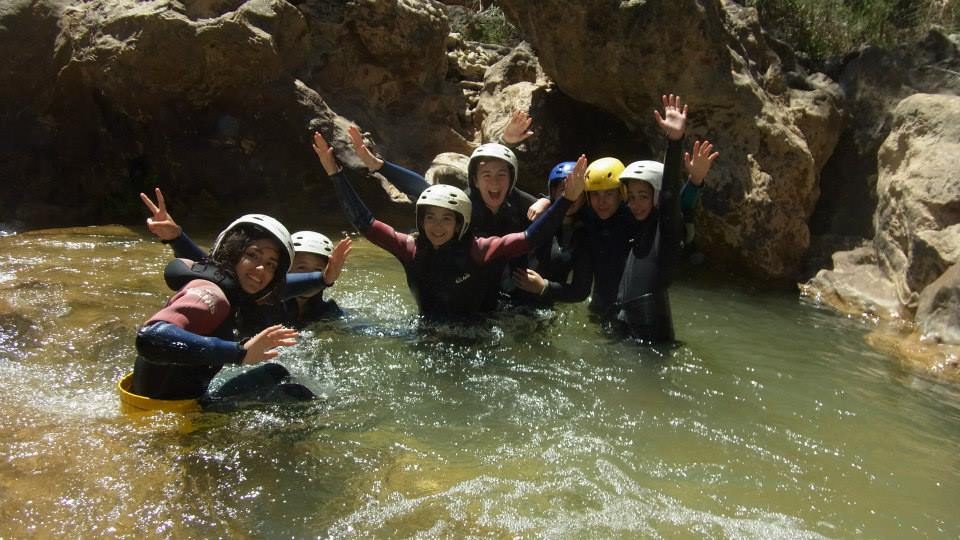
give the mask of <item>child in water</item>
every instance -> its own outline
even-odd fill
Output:
[[[484,294],[496,262],[522,255],[552,235],[570,204],[578,198],[583,188],[583,173],[587,159],[582,155],[570,177],[563,197],[522,232],[509,234],[501,237],[475,237],[471,228],[472,202],[462,190],[449,185],[434,185],[421,192],[416,201],[418,234],[412,235],[403,234],[375,219],[350,185],[340,168],[331,148],[319,133],[314,133],[313,148],[334,185],[342,206],[350,221],[364,236],[396,257],[404,267],[408,284],[417,301],[421,315],[431,319],[460,319],[473,316],[484,311]]]
[[[510,148],[497,143],[487,143],[479,146],[472,152],[468,164],[468,188],[466,192],[471,202],[470,224],[476,236],[501,236],[525,230],[532,220],[543,213],[550,204],[550,200],[537,198],[517,188],[518,164],[516,156]],[[351,125],[348,132],[356,154],[371,172],[378,172],[412,200],[417,200],[422,192],[430,186],[423,176],[373,155],[365,144],[358,128]],[[484,310],[492,310],[497,306],[501,290],[510,291],[515,287],[507,270],[508,264],[526,266],[525,256],[514,262],[503,260],[494,263],[486,274],[487,284],[483,287],[484,301]]]
[[[684,233],[681,210],[680,165],[675,152],[668,148],[666,163],[644,160],[628,164],[617,177],[623,191],[630,214],[634,220],[625,263],[619,284],[614,312],[618,327],[633,338],[652,343],[672,342],[675,338],[667,290],[682,252]],[[689,183],[699,189],[713,161],[718,157],[709,141],[696,141],[692,158],[688,152],[683,158],[689,173]],[[683,138],[687,108],[682,108],[679,96],[663,96],[666,120],[657,113],[657,119],[670,141],[678,141]]]
[[[277,348],[296,344],[297,332],[279,325],[268,326],[247,340],[236,341],[234,332],[240,318],[257,307],[258,303],[275,301],[283,290],[286,276],[294,256],[289,234],[284,226],[268,215],[248,214],[236,220],[219,234],[207,263],[192,263],[191,270],[195,276],[170,298],[165,307],[148,319],[138,332],[136,340],[137,357],[133,373],[120,383],[123,390],[137,397],[140,402],[152,400],[169,401],[197,400],[202,407],[239,397],[310,399],[314,396],[304,386],[288,383],[289,372],[282,365],[264,362],[278,356]],[[210,381],[227,364],[258,366],[228,381],[214,393],[209,390]]]
[[[291,272],[287,276],[281,304],[261,306],[263,326],[279,322],[301,328],[313,322],[342,316],[342,312],[334,300],[323,299],[325,289],[334,285],[340,274],[351,249],[352,240],[347,236],[335,245],[324,235],[311,231],[298,231],[291,236],[295,252]],[[208,256],[186,235],[167,210],[164,197],[159,188],[155,188],[156,204],[145,193],[140,193],[140,198],[152,215],[146,220],[148,229],[164,243],[170,244],[176,257],[192,261],[201,261]],[[175,263],[168,266],[167,280],[176,291],[183,285],[182,280],[169,275],[172,271],[190,276],[184,262],[179,265]],[[248,328],[241,328],[241,334],[248,334]]]
[[[585,246],[586,238],[581,209],[586,199],[582,195],[567,211],[563,221],[551,241],[540,246],[529,256],[529,267],[514,270],[513,278],[518,288],[529,296],[526,302],[541,305],[548,305],[554,302],[581,302],[589,295],[592,282],[592,268],[588,251]],[[547,189],[551,200],[556,200],[562,193],[566,177],[574,170],[575,162],[560,162],[552,168],[548,176]]]

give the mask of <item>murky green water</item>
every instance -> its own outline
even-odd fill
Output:
[[[383,252],[361,241],[333,296],[351,312],[348,320],[313,326],[281,360],[329,395],[326,401],[297,406],[263,406],[229,414],[127,416],[119,413],[114,383],[132,367],[134,329],[167,298],[159,272],[168,257],[166,247],[123,228],[91,228],[0,237],[0,537],[475,538],[956,538],[960,533],[956,507],[960,492],[960,391],[910,375],[863,344],[870,325],[798,303],[794,295],[775,295],[689,279],[673,288],[674,315],[683,345],[671,350],[646,350],[607,339],[587,320],[585,306],[570,306],[531,317],[507,316],[469,333],[447,329],[415,330],[413,305],[398,264]]]

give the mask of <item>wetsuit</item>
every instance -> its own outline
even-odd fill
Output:
[[[617,295],[616,318],[619,327],[632,337],[651,342],[667,342],[675,340],[672,318],[667,290],[674,270],[681,256],[683,247],[683,221],[680,205],[680,188],[679,181],[682,165],[679,142],[670,142],[665,159],[662,184],[656,204],[649,215],[635,226]]]
[[[638,232],[639,225],[623,202],[609,219],[601,219],[588,207],[585,220],[594,278],[593,289],[589,306],[591,312],[599,316],[604,320],[612,320],[616,318],[618,308],[617,301],[620,284],[627,258]],[[668,141],[664,174],[668,173],[666,167],[671,165],[682,166],[682,141]],[[665,187],[667,179],[663,178]]]
[[[585,207],[584,224],[589,256],[593,277],[593,285],[589,307],[591,312],[603,318],[609,318],[616,302],[617,293],[629,247],[629,242],[633,236],[632,230],[636,223],[625,204],[621,204],[610,218],[600,219],[591,208]]]
[[[239,336],[250,337],[266,327],[275,324],[280,324],[300,328],[317,321],[341,317],[343,313],[334,300],[323,300],[324,290],[329,287],[324,280],[324,272],[304,272],[300,273],[287,273],[281,304],[259,304],[255,311],[247,311],[244,318],[238,326]],[[162,242],[171,245],[177,258],[193,261],[204,261],[208,256],[182,231],[176,239]],[[181,268],[172,268],[169,264],[165,272],[165,279],[172,290],[178,290],[188,281],[193,278],[189,265],[185,265]],[[295,299],[300,296],[310,296],[302,310]]]
[[[307,298],[302,308],[296,298],[292,298],[284,301],[282,305],[285,314],[290,325],[297,327],[302,327],[314,322],[340,318],[344,316],[344,312],[333,299],[324,299],[321,292]]]
[[[420,235],[409,235],[398,232],[388,225],[375,219],[359,197],[341,171],[330,177],[347,217],[358,231],[375,244],[393,254],[403,265],[408,285],[417,302],[421,315],[430,319],[452,320],[469,318],[489,309],[484,294],[492,278],[491,272],[499,271],[494,263],[527,253],[531,248],[550,238],[571,202],[565,198],[556,203],[539,219],[527,227],[525,231],[500,237],[474,237],[469,231],[459,239],[454,239],[437,248]]]
[[[150,318],[138,332],[136,340],[138,355],[135,364],[131,392],[149,398],[166,400],[201,399],[201,403],[216,400],[223,396],[207,394],[210,381],[227,364],[240,365],[246,353],[241,342],[234,340],[235,314],[243,300],[228,301],[228,295],[220,286],[208,280],[194,280],[174,295],[163,309]],[[272,386],[278,384],[289,374],[285,368],[276,364],[265,364],[252,370],[246,379],[233,383],[235,388],[250,389],[249,379],[267,379]],[[236,300],[240,294],[230,294]]]
[[[684,229],[683,254],[688,257],[690,262],[694,264],[698,264],[703,261],[703,256],[698,251],[695,244],[696,233],[694,221],[696,207],[699,201],[702,185],[698,186],[689,181],[685,182],[680,192],[680,206],[684,224]]]
[[[509,190],[503,203],[495,213],[487,207],[476,187],[472,183],[466,191],[472,203],[471,222],[471,229],[477,237],[503,236],[513,233],[524,231],[530,223],[527,214],[529,207],[537,201],[536,197],[514,187]],[[496,308],[502,292],[511,292],[515,289],[510,273],[513,268],[525,268],[528,263],[526,256],[522,255],[511,260],[501,260],[493,263],[496,267],[491,267],[485,274],[486,285],[484,289],[484,310],[489,311]],[[385,160],[384,165],[377,171],[413,201],[430,185],[423,176]]]
[[[152,399],[169,400],[197,399],[204,408],[216,407],[240,399],[268,400],[309,399],[315,396],[305,387],[289,380],[290,373],[280,364],[264,363],[230,378],[217,391],[209,392],[210,382],[226,364],[241,364],[246,352],[236,336],[244,334],[239,328],[247,326],[251,336],[265,327],[263,306],[257,304],[255,297],[244,292],[232,277],[215,265],[175,259],[164,272],[168,286],[183,282],[179,291],[168,301],[167,305],[144,324],[137,334],[136,343],[137,353],[130,391],[137,395]]]
[[[528,260],[529,268],[537,272],[546,282],[546,287],[541,294],[531,293],[518,289],[512,293],[511,298],[515,303],[545,307],[557,302],[580,302],[587,298],[590,292],[593,277],[589,251],[586,242],[586,234],[581,211],[572,216],[567,216],[550,242],[542,244],[529,255]]]

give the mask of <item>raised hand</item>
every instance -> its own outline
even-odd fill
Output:
[[[140,197],[142,201],[153,216],[147,218],[146,223],[149,230],[162,241],[169,241],[178,238],[182,233],[182,229],[173,219],[167,211],[163,194],[159,188],[155,188],[155,193],[157,200],[156,204],[145,194],[141,192]]]
[[[338,242],[334,248],[329,258],[328,263],[323,273],[325,283],[332,286],[338,278],[342,271],[343,266],[352,248],[352,239],[348,236],[346,236]]]
[[[374,172],[380,169],[383,165],[383,160],[375,156],[364,143],[362,135],[358,127],[352,124],[348,129],[348,135],[352,143],[354,150],[357,155],[368,169],[369,171]]]
[[[512,277],[514,282],[517,287],[524,291],[539,295],[543,293],[547,286],[547,281],[543,278],[535,271],[527,268],[518,268],[513,271]]]
[[[540,198],[528,208],[527,216],[530,221],[534,221],[541,215],[550,207],[551,203],[550,199],[546,198]]]
[[[685,127],[687,116],[687,106],[682,104],[680,96],[672,94],[662,96],[662,103],[664,111],[663,116],[658,109],[654,111],[655,119],[668,138],[675,141],[682,139],[685,131]]]
[[[276,348],[284,346],[291,346],[297,343],[298,332],[294,329],[287,328],[282,325],[275,325],[266,328],[247,341],[243,346],[247,351],[243,360],[243,364],[248,365],[259,363],[276,357],[279,353]]]
[[[340,169],[335,156],[333,150],[319,132],[314,132],[312,148],[319,158],[326,173],[331,176],[337,173]]]
[[[702,142],[698,140],[694,142],[693,151],[693,156],[688,152],[684,152],[684,165],[692,184],[698,186],[702,185],[713,163],[719,155],[719,152],[713,152],[713,144],[706,140]]]
[[[518,110],[514,110],[511,115],[510,119],[507,124],[501,137],[502,141],[508,145],[516,145],[533,135],[529,128],[532,122],[532,118],[524,111]]]
[[[563,196],[569,200],[575,202],[580,198],[584,190],[585,184],[585,174],[588,164],[586,156],[581,154],[576,163],[573,169],[564,181]]]

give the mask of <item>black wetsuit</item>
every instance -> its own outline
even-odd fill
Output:
[[[551,241],[538,247],[528,258],[529,268],[535,271],[547,282],[545,291],[539,295],[518,290],[512,296],[529,305],[548,306],[556,302],[580,302],[586,299],[590,293],[593,276],[589,249],[587,245],[587,237],[581,210],[574,215],[566,218]]]
[[[670,142],[665,159],[662,184],[656,205],[644,220],[636,223],[618,290],[615,316],[619,326],[632,337],[650,342],[669,342],[674,340],[671,310],[667,291],[674,271],[680,259],[683,247],[683,219],[680,206],[680,175],[682,164],[679,142]]]
[[[471,229],[477,237],[505,236],[509,234],[524,231],[530,223],[527,214],[529,207],[539,199],[515,187],[510,189],[503,203],[496,213],[490,210],[483,201],[479,192],[472,184],[466,192],[472,203],[471,220]],[[524,255],[508,261],[498,261],[485,271],[483,299],[484,311],[490,311],[496,308],[501,297],[501,291],[512,292],[514,287],[510,274],[511,268],[523,268],[527,266],[527,257]],[[430,185],[423,176],[385,160],[384,165],[377,171],[413,201]]]
[[[191,261],[176,259],[166,266],[165,276],[168,286],[180,285],[179,290],[164,307],[139,329],[136,340],[137,358],[135,362],[131,388],[132,393],[148,398],[167,400],[198,399],[205,409],[242,399],[275,401],[279,399],[309,399],[315,396],[305,387],[289,380],[290,373],[280,364],[264,363],[231,377],[216,391],[209,391],[210,381],[228,364],[241,365],[246,353],[242,341],[237,339],[245,325],[251,334],[261,331],[264,312],[253,296],[244,292],[233,277],[211,263],[186,264]]]
[[[237,318],[255,306],[251,297],[247,295],[229,277],[216,282],[204,279],[194,279],[168,301],[167,306],[151,318],[138,332],[136,340],[137,357],[135,362],[131,391],[135,394],[154,399],[170,400],[199,399],[204,408],[214,403],[252,393],[262,397],[269,393],[282,390],[278,386],[283,384],[290,373],[279,364],[262,364],[233,378],[217,392],[208,392],[210,382],[226,364],[242,364],[246,353],[241,341],[236,341]]]

